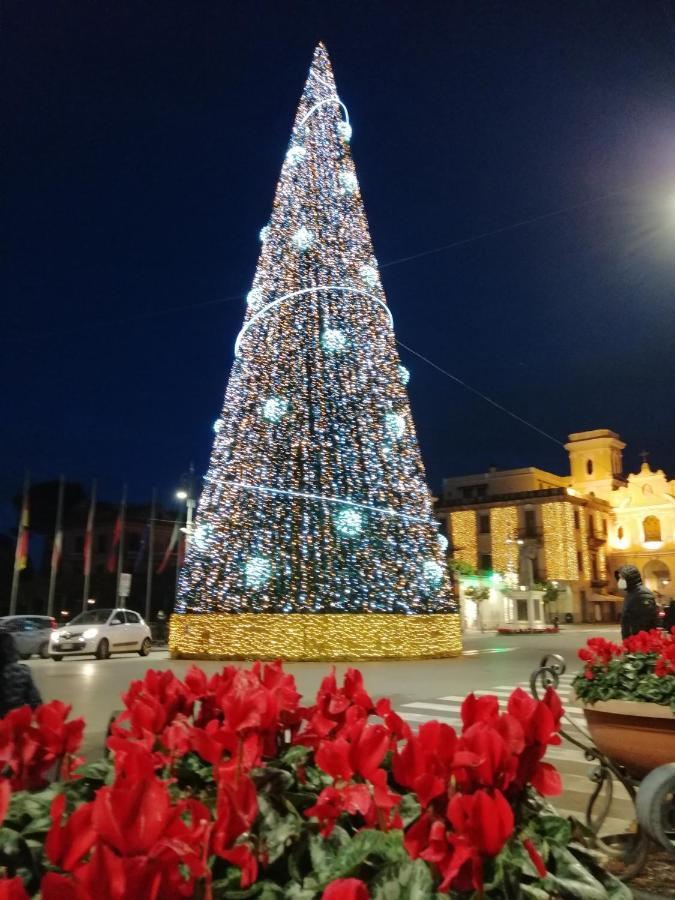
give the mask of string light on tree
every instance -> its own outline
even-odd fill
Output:
[[[262,409],[263,418],[267,421],[273,423],[277,423],[281,421],[288,411],[289,405],[288,400],[277,397],[268,398],[263,404]]]
[[[360,274],[361,278],[368,287],[375,288],[378,283],[378,274],[376,269],[371,265],[363,265],[360,270]]]
[[[223,426],[223,423],[221,419],[218,419],[214,421],[213,426],[213,430],[215,434],[218,434],[221,430]]]
[[[292,241],[298,250],[302,252],[309,248],[312,244],[314,239],[313,233],[303,225],[295,231],[292,237]]]
[[[259,236],[261,243],[263,243],[266,241],[270,231],[270,225],[265,225],[260,229]]]
[[[402,385],[406,386],[410,380],[410,373],[408,369],[402,365],[398,366],[399,377]]]
[[[423,566],[423,579],[428,586],[433,589],[438,588],[442,585],[444,574],[442,566],[435,560],[425,560]]]
[[[451,591],[408,401],[390,313],[382,287],[351,154],[347,114],[337,94],[326,49],[319,45],[301,98],[268,223],[262,231],[259,257],[226,391],[224,405],[196,517],[200,538],[189,542],[180,578],[170,647],[175,654],[231,657],[239,655],[302,658],[452,655],[460,650],[459,612]]]
[[[348,121],[339,121],[337,127],[338,133],[340,137],[343,141],[348,143],[351,139],[352,135],[352,128]]]
[[[258,590],[264,587],[270,581],[272,574],[272,566],[270,560],[264,557],[256,556],[248,559],[245,565],[245,580],[247,588]]]
[[[286,158],[290,166],[296,166],[306,155],[306,149],[298,145],[295,145],[290,147],[286,155]]]
[[[361,533],[363,525],[363,519],[362,515],[358,510],[351,508],[346,508],[339,511],[335,518],[335,529],[340,536],[351,538],[356,537]]]
[[[445,554],[447,551],[449,544],[447,537],[443,534],[438,534],[437,541],[442,553]]]
[[[399,413],[390,412],[386,414],[384,418],[385,428],[390,437],[397,440],[403,437],[406,428],[405,417]]]
[[[358,181],[355,174],[349,171],[344,171],[340,173],[340,182],[344,190],[348,194],[354,194],[358,189]]]
[[[341,353],[345,348],[347,343],[347,339],[344,333],[338,329],[330,328],[325,328],[321,337],[321,344],[324,350],[333,353]]]

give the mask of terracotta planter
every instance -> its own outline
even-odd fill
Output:
[[[639,779],[658,766],[675,762],[675,714],[667,707],[658,704],[632,701],[612,700],[597,702],[591,705],[582,704],[590,735],[598,749],[615,762],[623,765],[632,776]]]

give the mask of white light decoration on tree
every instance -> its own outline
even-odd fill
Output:
[[[399,377],[401,382],[405,387],[409,383],[410,379],[410,373],[408,369],[403,365],[399,365],[398,367]]]
[[[340,173],[340,183],[347,194],[354,194],[358,189],[358,181],[356,175],[349,171],[344,171]]]
[[[207,543],[210,533],[210,528],[206,523],[202,523],[194,529],[191,540],[193,541],[198,549],[203,552],[207,548]]]
[[[347,339],[344,333],[337,329],[327,328],[322,332],[321,341],[321,345],[327,352],[338,353],[344,350],[347,343]]]
[[[352,135],[352,128],[349,122],[343,121],[339,121],[337,127],[338,133],[342,140],[346,142],[350,142]]]
[[[306,155],[306,149],[298,145],[292,145],[285,156],[290,166],[296,166]]]
[[[305,645],[315,639],[318,659],[333,652],[354,660],[366,644],[372,648],[371,659],[391,646],[395,655],[452,655],[460,650],[458,607],[451,590],[406,391],[391,316],[381,282],[359,187],[350,195],[342,176],[355,173],[345,112],[339,100],[327,51],[319,44],[298,108],[289,145],[306,151],[289,169],[295,150],[284,160],[268,224],[261,232],[262,243],[225,394],[223,409],[195,519],[201,538],[188,542],[172,624],[172,653],[231,658],[245,652],[257,658],[297,653],[296,658],[313,658]]]
[[[437,541],[442,553],[446,553],[449,543],[447,537],[443,534],[438,534]]]
[[[423,578],[426,584],[432,588],[437,588],[441,586],[444,574],[442,566],[435,560],[425,560],[423,567]]]
[[[367,286],[374,289],[378,283],[378,276],[377,271],[372,265],[363,265],[360,270],[360,277]]]
[[[288,400],[276,397],[265,400],[262,409],[262,414],[264,419],[272,423],[279,423],[287,413],[289,406]]]
[[[405,432],[405,417],[399,413],[387,413],[384,418],[385,428],[390,437],[397,440],[401,438]]]
[[[245,576],[246,586],[251,589],[257,590],[263,587],[270,581],[272,573],[272,565],[269,559],[260,556],[256,556],[248,559],[245,565]]]
[[[213,425],[213,429],[214,433],[218,434],[221,430],[223,426],[223,423],[221,419],[218,419],[214,421]]]
[[[267,239],[270,232],[270,225],[265,225],[260,229],[259,236],[261,242],[264,243]]]
[[[299,251],[303,251],[309,248],[313,242],[314,238],[312,232],[303,225],[299,229],[295,231],[292,237],[292,241]]]
[[[335,529],[339,535],[350,538],[358,536],[362,532],[363,522],[362,515],[357,509],[347,508],[339,511],[335,518]]]
[[[263,297],[262,291],[258,288],[254,288],[248,292],[247,297],[247,302],[249,306],[255,306],[259,305],[262,301]]]

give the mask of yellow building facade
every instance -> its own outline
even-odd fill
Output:
[[[553,611],[561,617],[570,616],[576,621],[617,621],[622,603],[612,572],[628,562],[637,566],[649,587],[657,592],[665,604],[674,596],[672,580],[675,570],[675,481],[668,481],[663,471],[652,472],[646,462],[639,473],[623,476],[623,445],[617,433],[604,429],[571,434],[566,445],[570,462],[570,475],[557,475],[534,467],[506,470],[491,469],[485,474],[445,478],[436,513],[445,526],[451,557],[468,563],[479,572],[506,575],[521,589],[543,582],[556,582],[560,596]]]

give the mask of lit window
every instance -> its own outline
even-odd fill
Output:
[[[592,475],[593,473],[593,461],[589,459],[586,464],[586,468],[588,475]]]
[[[660,522],[656,516],[648,516],[643,520],[644,542],[650,542],[654,541],[657,542],[662,540]]]
[[[624,536],[624,529],[621,525],[618,529],[617,534],[619,540],[623,540]]]

